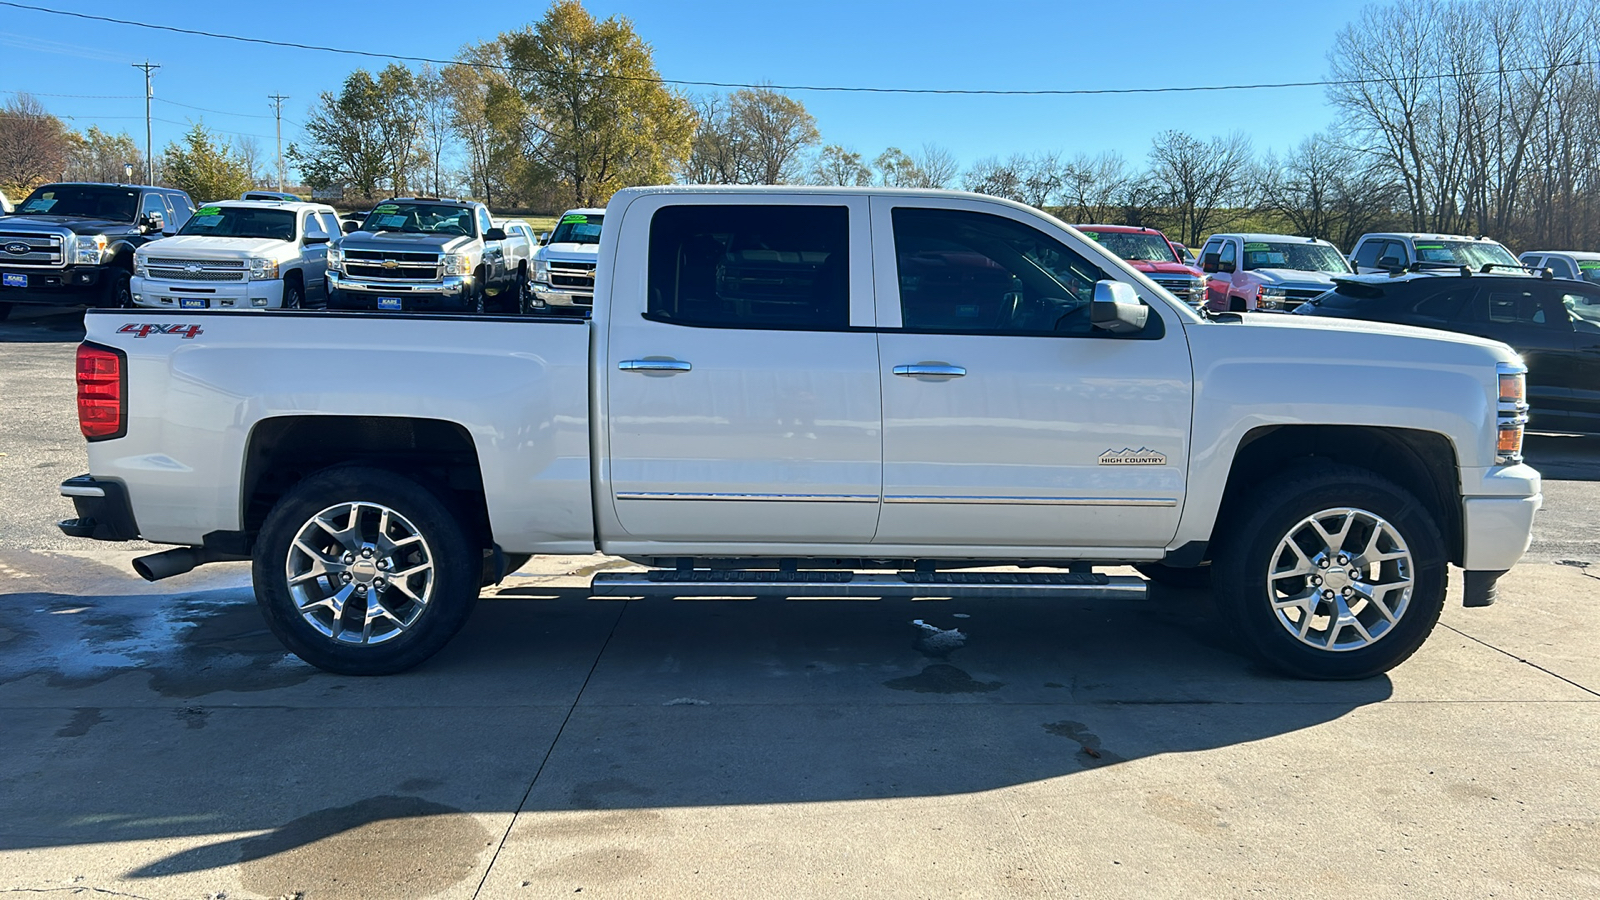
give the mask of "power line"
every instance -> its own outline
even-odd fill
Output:
[[[1387,83],[1385,78],[1365,78],[1231,84],[1132,88],[1039,89],[967,89],[911,88],[831,85],[812,85],[703,81],[554,70],[538,70],[513,66],[368,51],[250,37],[169,26],[56,9],[8,0],[0,0],[1,6],[74,18],[179,34],[275,47],[315,51],[377,59],[475,68],[511,72],[547,72],[554,74],[688,87],[739,88],[818,92],[927,95],[1008,96],[1077,96],[1185,93],[1342,86]],[[1595,64],[1600,61],[1588,59],[1547,66],[1532,66],[1490,69],[1485,71],[1424,74],[1415,75],[1414,80],[1434,80],[1526,72],[1541,72],[1551,68],[1568,68]]]
[[[163,98],[156,98],[157,102],[167,103],[167,104],[193,110],[228,116],[262,119],[273,119],[272,115],[255,114],[231,112],[213,109],[167,100]]]
[[[47,93],[9,89],[0,92],[15,95],[24,95],[39,97],[81,99],[107,99],[114,100],[141,99],[136,95],[86,95]]]

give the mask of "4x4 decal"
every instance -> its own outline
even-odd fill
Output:
[[[123,325],[117,333],[132,334],[137,338],[145,338],[152,334],[169,335],[178,335],[185,339],[191,339],[203,333],[200,325],[170,324],[147,324],[132,323]]]

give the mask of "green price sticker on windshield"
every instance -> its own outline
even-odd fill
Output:
[[[587,215],[578,214],[564,216],[559,224],[587,224]]]
[[[1248,252],[1251,251],[1265,251],[1269,250],[1269,244],[1262,242],[1248,242],[1244,244],[1244,250]]]
[[[195,212],[195,216],[215,216],[220,215],[222,211],[220,207],[204,207]]]
[[[1578,268],[1585,271],[1594,270],[1600,270],[1600,261],[1578,261]]]
[[[385,204],[377,207],[372,211],[375,213],[393,213],[399,211],[399,206],[392,204]]]
[[[1422,243],[1418,243],[1414,245],[1416,250],[1437,250],[1444,249],[1443,244],[1433,243],[1426,244]]]

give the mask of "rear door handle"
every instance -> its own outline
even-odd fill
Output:
[[[913,365],[898,365],[892,368],[893,375],[908,377],[939,377],[952,378],[965,376],[967,372],[964,367],[951,365],[937,364],[917,364]]]
[[[636,359],[620,361],[618,365],[619,370],[626,371],[653,372],[686,372],[692,370],[692,364],[686,361],[671,359]]]

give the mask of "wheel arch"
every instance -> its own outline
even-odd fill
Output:
[[[412,417],[372,416],[289,415],[263,419],[254,425],[247,440],[241,482],[241,523],[246,534],[256,534],[275,503],[296,484],[315,472],[342,465],[366,465],[411,477],[435,493],[462,517],[463,525],[487,547],[493,542],[478,451],[470,433],[460,424],[446,420]]]
[[[1389,479],[1413,494],[1432,513],[1444,538],[1449,561],[1459,564],[1463,557],[1462,509],[1459,499],[1460,472],[1456,449],[1446,435],[1422,430],[1386,427],[1319,425],[1280,425],[1255,428],[1242,437],[1233,459],[1216,520],[1219,527],[1240,511],[1252,488],[1292,466],[1322,460],[1358,467]]]

